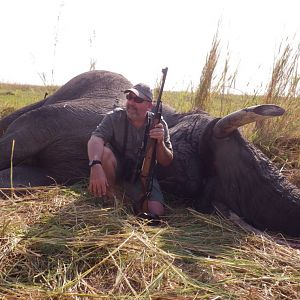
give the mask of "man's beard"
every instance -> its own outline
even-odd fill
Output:
[[[140,116],[138,114],[136,109],[132,107],[128,107],[127,105],[126,109],[126,113],[128,118],[132,120],[136,120],[140,119]]]

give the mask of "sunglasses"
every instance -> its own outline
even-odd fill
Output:
[[[132,100],[136,103],[141,103],[145,101],[147,101],[142,98],[138,97],[135,95],[131,94],[127,94],[126,97],[127,100]]]

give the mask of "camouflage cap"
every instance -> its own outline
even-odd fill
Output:
[[[131,88],[124,91],[124,93],[127,93],[132,92],[137,96],[147,101],[153,102],[153,95],[151,90],[149,86],[143,83],[138,83]]]

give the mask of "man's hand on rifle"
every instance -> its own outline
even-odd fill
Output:
[[[97,197],[101,197],[106,195],[108,186],[108,181],[105,173],[101,165],[97,164],[99,165],[94,165],[91,169],[90,180],[89,185],[89,189],[90,193]]]
[[[173,153],[165,146],[164,139],[164,128],[162,123],[157,123],[154,128],[149,131],[150,138],[156,139],[157,140],[156,151],[156,158],[158,163],[164,166],[166,166],[170,164],[173,158]]]
[[[157,141],[157,143],[162,143],[164,139],[164,129],[163,124],[159,123],[157,124],[156,124],[154,128],[149,131],[150,138],[156,139]]]

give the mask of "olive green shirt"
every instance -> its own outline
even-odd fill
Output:
[[[144,139],[144,135],[147,125],[146,121],[143,127],[138,128],[134,127],[128,119],[127,115],[125,110],[119,108],[106,114],[102,122],[98,125],[96,129],[92,134],[103,139],[105,143],[109,143],[113,149],[111,149],[119,155],[129,158],[136,159],[140,149],[143,145]],[[170,137],[168,127],[166,123],[162,117],[161,122],[164,127],[164,142],[167,148],[172,151],[172,146],[170,141]],[[149,112],[149,116],[153,118],[153,113]],[[127,125],[127,138],[125,142],[126,130]]]

